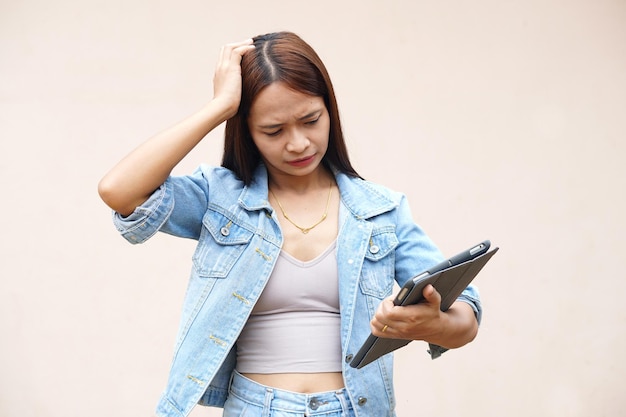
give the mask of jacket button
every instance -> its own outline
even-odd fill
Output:
[[[359,397],[358,400],[358,405],[361,406],[365,405],[367,401],[367,398],[365,397]]]
[[[229,228],[225,227],[223,227],[220,229],[220,233],[224,236],[228,236],[230,233],[230,232]]]
[[[351,362],[353,358],[353,354],[348,354],[345,359],[346,364],[347,363]]]
[[[370,248],[370,253],[374,254],[378,253],[380,249],[379,248],[377,245],[372,245]]]

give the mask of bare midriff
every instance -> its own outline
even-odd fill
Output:
[[[341,372],[327,372],[325,373],[285,373],[269,374],[243,373],[244,376],[260,384],[271,387],[288,391],[308,394],[313,393],[330,391],[340,389],[344,387],[343,377]]]

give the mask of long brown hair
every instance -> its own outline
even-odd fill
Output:
[[[261,160],[260,154],[252,139],[248,125],[248,117],[253,101],[262,89],[274,82],[283,82],[289,87],[302,93],[323,98],[330,117],[329,145],[322,162],[328,169],[332,167],[350,176],[360,177],[351,165],[343,136],[336,99],[330,78],[323,63],[315,51],[296,34],[289,32],[278,32],[258,36],[253,39],[255,48],[244,55],[241,62],[242,74],[242,97],[239,109],[236,115],[227,121],[225,129],[224,152],[222,162],[222,166],[231,170],[248,186],[252,181],[254,171]]]

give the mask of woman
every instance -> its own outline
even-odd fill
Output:
[[[392,380],[392,354],[358,370],[349,367],[350,360],[370,333],[383,337],[423,340],[430,344],[433,358],[448,348],[462,347],[476,336],[481,309],[476,289],[470,286],[447,312],[440,312],[440,297],[431,285],[423,291],[427,302],[411,307],[394,307],[391,294],[394,279],[401,285],[418,272],[442,260],[439,250],[413,221],[405,196],[361,179],[351,165],[342,134],[334,91],[325,67],[311,47],[294,34],[282,31],[223,47],[214,78],[214,97],[204,108],[135,149],[101,180],[98,192],[115,213],[115,225],[131,243],[141,243],[159,231],[198,240],[169,381],[156,410],[159,416],[187,416],[195,404],[224,406],[224,416],[286,416],[323,414],[327,416],[395,416]],[[210,131],[226,120],[223,167],[201,166],[193,175],[174,177],[169,173]]]

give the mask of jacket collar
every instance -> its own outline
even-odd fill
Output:
[[[342,200],[347,209],[358,219],[367,219],[392,210],[398,206],[398,202],[393,200],[389,192],[380,187],[378,187],[369,182],[359,178],[349,176],[334,169],[335,178],[341,193]]]
[[[341,194],[342,202],[351,213],[358,219],[367,219],[392,210],[398,206],[398,202],[393,200],[388,193],[368,182],[359,178],[351,177],[333,168],[333,172]],[[267,170],[264,164],[260,163],[256,169],[253,177],[254,179],[250,185],[244,187],[238,199],[240,205],[245,209],[249,211],[253,211],[267,209],[270,213],[274,211],[269,203],[268,198],[268,175]]]
[[[249,185],[244,186],[238,200],[240,205],[246,210],[251,211],[266,209],[273,213],[273,209],[268,200],[268,175],[267,170],[264,164],[260,163],[255,170],[252,183]]]

